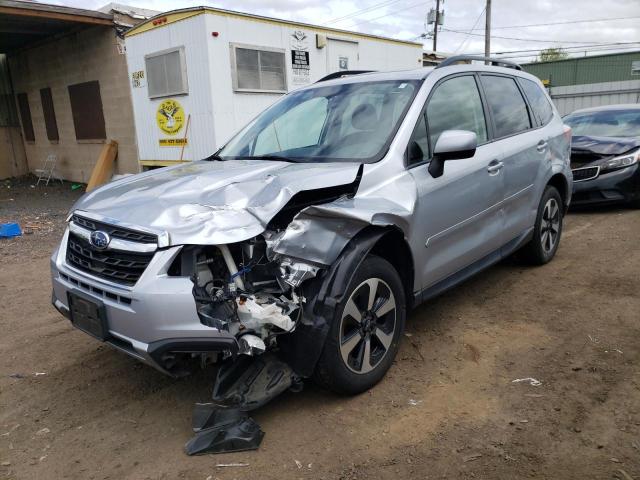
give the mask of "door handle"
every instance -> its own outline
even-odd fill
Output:
[[[537,147],[536,147],[538,152],[542,152],[547,148],[548,144],[545,140],[541,140],[537,145]]]
[[[494,160],[488,165],[487,170],[490,174],[494,174],[498,172],[503,168],[504,164],[504,163],[500,161]]]

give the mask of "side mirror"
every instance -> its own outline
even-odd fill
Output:
[[[445,130],[439,137],[435,145],[433,157],[429,165],[428,170],[433,178],[437,178],[443,175],[444,171],[444,162],[450,160],[464,159],[474,157],[477,146],[477,136],[474,132],[462,130]]]

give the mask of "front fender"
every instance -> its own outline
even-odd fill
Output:
[[[280,337],[278,343],[284,358],[297,374],[303,377],[311,376],[324,347],[331,324],[336,319],[336,311],[355,272],[374,246],[388,232],[381,228],[367,228],[361,232],[349,242],[332,265],[316,278],[302,284],[302,294],[306,300],[302,316],[295,330],[291,334]]]

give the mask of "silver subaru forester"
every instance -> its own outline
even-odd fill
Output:
[[[557,250],[572,189],[570,134],[539,81],[516,65],[489,59],[486,64],[470,63],[471,57],[453,57],[436,67],[397,72],[341,72],[286,95],[252,121],[215,154],[201,161],[150,171],[113,182],[84,195],[72,209],[61,244],[52,257],[53,304],[76,327],[126,353],[171,375],[181,375],[202,364],[245,365],[270,357],[287,379],[277,391],[310,377],[334,391],[352,394],[365,391],[381,379],[394,361],[409,310],[513,253],[534,264],[550,262]],[[283,376],[271,375],[270,389]]]

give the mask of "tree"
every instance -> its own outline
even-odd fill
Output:
[[[539,55],[536,60],[538,62],[544,62],[560,60],[567,58],[569,54],[561,48],[550,47],[541,51]]]

